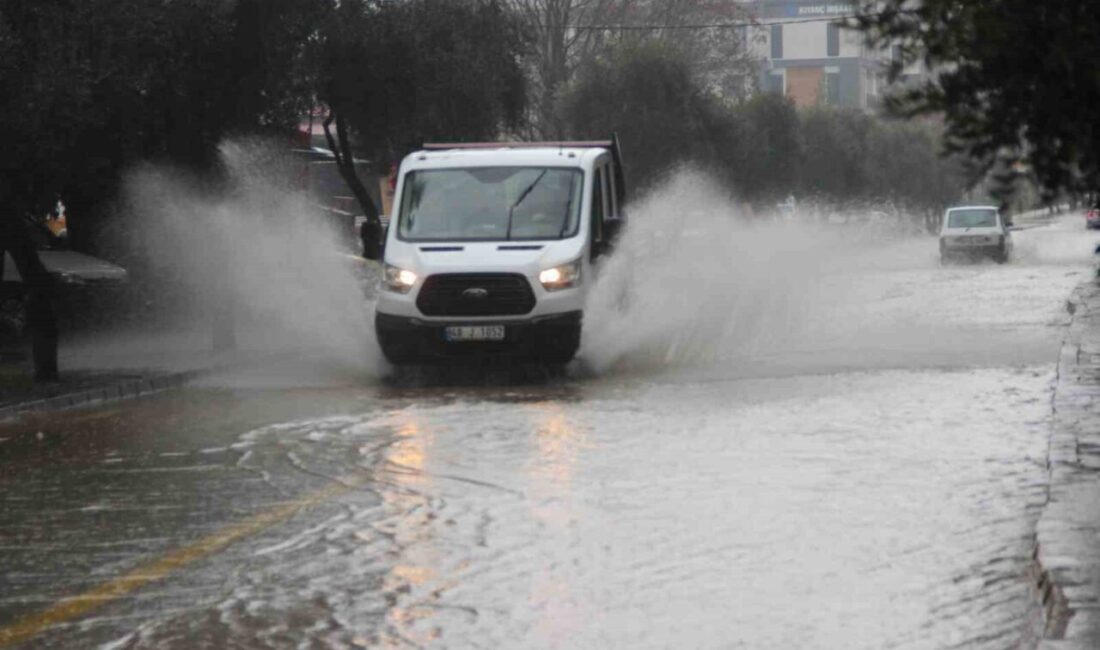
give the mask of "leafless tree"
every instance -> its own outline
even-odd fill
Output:
[[[745,40],[752,31],[740,27],[753,22],[742,4],[734,0],[510,0],[511,5],[534,35],[535,46],[529,61],[531,83],[529,135],[546,139],[560,138],[565,134],[558,103],[562,90],[573,78],[575,72],[615,44],[628,39],[665,39],[689,52],[706,84],[721,94],[738,94],[737,90],[751,75],[751,59]]]
[[[533,135],[546,139],[563,137],[563,125],[556,107],[558,93],[571,78],[577,65],[595,54],[606,40],[606,34],[600,30],[587,28],[593,25],[610,23],[620,16],[631,2],[627,0],[511,0],[511,4],[533,36],[533,50],[529,59],[530,73],[530,126]]]

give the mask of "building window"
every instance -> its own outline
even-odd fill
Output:
[[[894,63],[901,64],[903,63],[903,55],[902,46],[898,45],[894,45],[892,48],[892,60]]]
[[[861,97],[861,107],[871,107],[873,104],[874,91],[873,86],[873,74],[868,70],[862,70],[860,74],[862,88],[860,93]]]
[[[748,51],[748,29],[746,25],[740,25],[735,28],[735,36],[737,43],[737,52],[744,53]]]
[[[835,106],[840,104],[840,74],[830,72],[825,74],[826,104]]]
[[[834,23],[827,23],[827,56],[832,57],[839,56],[839,26]]]
[[[769,92],[783,95],[785,90],[784,85],[784,78],[782,73],[773,73],[768,75],[768,86],[766,90]]]
[[[872,70],[865,70],[865,91],[869,100],[877,96],[878,95],[877,76]]]
[[[771,38],[771,59],[783,59],[783,32],[782,25],[772,25],[770,34]]]

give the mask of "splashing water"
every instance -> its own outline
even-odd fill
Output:
[[[821,272],[829,266],[841,244],[837,236],[809,225],[777,223],[751,224],[717,184],[698,172],[683,171],[632,208],[630,228],[626,229],[615,254],[606,262],[587,306],[583,361],[596,372],[719,361],[779,346],[799,333],[815,300],[814,288]]]
[[[722,373],[833,372],[841,369],[986,364],[993,358],[1016,363],[1049,358],[1049,329],[1065,322],[1061,301],[1035,300],[1033,309],[1005,309],[1007,297],[1068,293],[1084,271],[1096,241],[1083,235],[1081,222],[1074,217],[1014,233],[1016,250],[1008,264],[939,265],[937,239],[912,229],[913,216],[899,212],[875,222],[883,213],[852,210],[815,219],[813,207],[790,220],[781,213],[748,215],[722,187],[696,171],[682,171],[635,205],[615,255],[604,261],[586,309],[581,365],[594,373],[650,373],[679,368]],[[991,345],[990,330],[1019,327],[1013,346]]]
[[[224,142],[219,151],[227,178],[217,191],[173,169],[149,164],[133,170],[126,179],[124,193],[126,207],[142,223],[138,245],[153,266],[183,283],[187,290],[173,306],[182,322],[194,321],[220,299],[231,300],[236,311],[238,339],[243,347],[306,350],[339,364],[377,375],[383,365],[370,325],[372,306],[363,293],[362,265],[340,245],[337,233],[304,193],[287,187],[287,179],[293,178],[291,155],[262,140],[244,139]]]
[[[921,354],[931,337],[945,334],[969,342],[1000,312],[992,298],[955,304],[947,287],[975,270],[938,268],[934,238],[884,245],[883,234],[804,219],[795,221],[756,214],[752,220],[723,187],[704,174],[689,169],[681,171],[632,206],[631,221],[613,255],[603,261],[585,311],[585,328],[579,363],[583,373],[653,372],[672,367],[705,367],[780,355],[797,345],[808,351],[835,349],[847,362],[855,351],[871,356],[871,343]],[[379,378],[389,370],[373,337],[373,304],[363,289],[363,266],[341,251],[338,235],[309,202],[307,196],[286,187],[289,159],[276,148],[254,140],[235,140],[220,147],[228,181],[217,192],[174,170],[149,164],[130,173],[126,183],[126,206],[144,222],[141,245],[155,265],[184,278],[191,292],[178,305],[182,320],[207,312],[219,292],[227,291],[238,308],[239,330],[248,334],[246,345],[317,353],[333,369],[351,369],[359,377]],[[1055,232],[1041,235],[1018,233],[1018,262],[1001,271],[1031,276],[1021,265],[1080,265],[1082,243]],[[892,296],[914,290],[923,297],[908,307]],[[1027,317],[1039,323],[1051,319],[1046,313]],[[943,306],[952,307],[944,326]]]

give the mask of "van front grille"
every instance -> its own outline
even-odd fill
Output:
[[[421,287],[417,300],[417,307],[425,316],[511,316],[527,314],[534,308],[536,300],[529,283],[521,274],[475,273],[471,274],[441,274],[429,276]]]

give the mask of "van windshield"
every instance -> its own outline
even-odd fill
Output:
[[[562,239],[577,234],[584,177],[579,169],[540,167],[479,167],[408,172],[404,180],[399,216],[398,236],[405,241],[496,241]]]
[[[990,209],[966,209],[964,210],[954,210],[949,212],[948,225],[949,228],[974,228],[997,227],[997,211]]]

